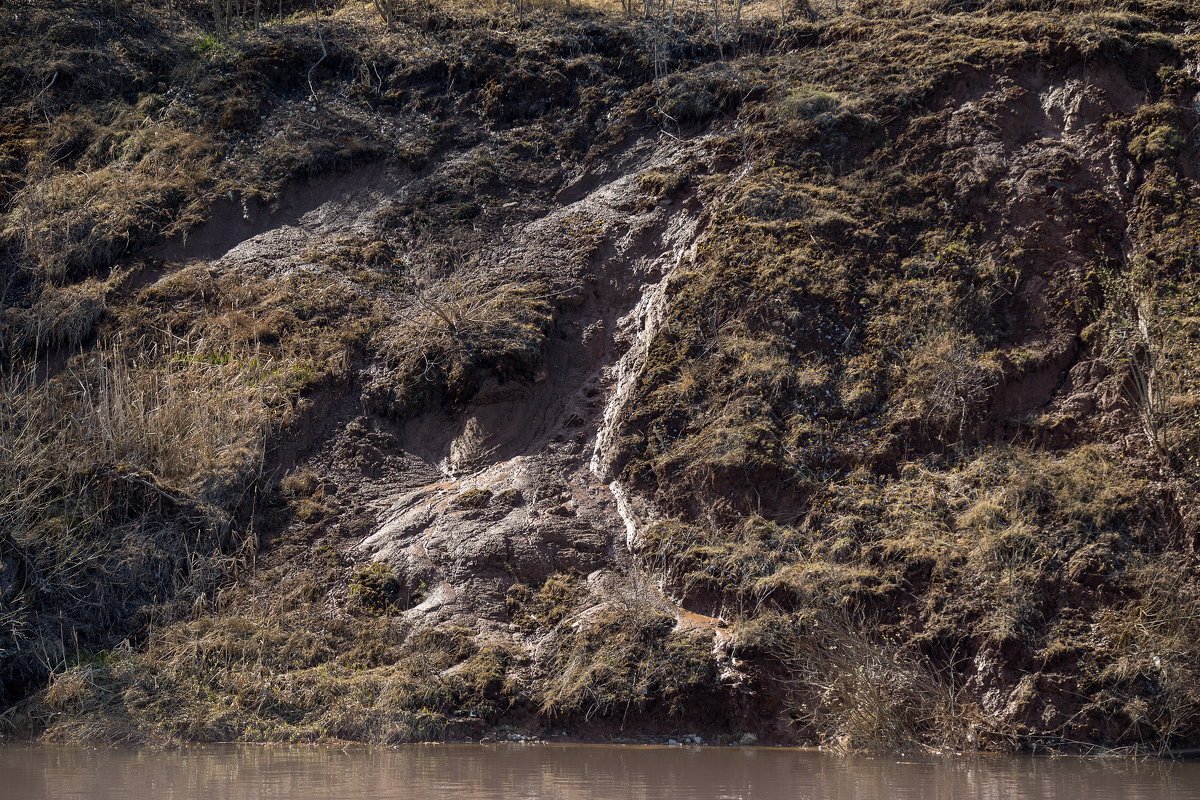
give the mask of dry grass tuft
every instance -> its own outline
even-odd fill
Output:
[[[414,290],[410,305],[399,313],[399,322],[382,332],[382,348],[390,370],[372,389],[378,395],[386,395],[393,411],[413,411],[438,398],[456,403],[470,399],[488,375],[504,381],[516,378],[532,379],[541,361],[545,338],[552,320],[550,299],[539,287],[508,284],[492,287],[476,282],[452,279]]]
[[[16,244],[18,258],[42,280],[56,284],[108,266],[122,255],[161,236],[186,229],[203,218],[214,183],[215,143],[205,135],[167,126],[138,127],[138,120],[122,119],[104,133],[114,143],[97,165],[81,170],[47,164],[14,198],[0,225],[0,237]]]
[[[13,353],[62,347],[74,348],[88,341],[107,308],[106,298],[111,289],[110,282],[90,279],[79,283],[65,286],[45,285],[36,303],[27,309],[16,307],[6,309],[3,319],[2,342]]]
[[[1149,744],[1145,749],[1163,756],[1176,746],[1187,746],[1200,719],[1200,589],[1194,579],[1183,572],[1171,556],[1148,559],[1134,569],[1131,582],[1137,589],[1137,597],[1121,608],[1114,608],[1101,615],[1099,625],[1107,644],[1112,648],[1116,658],[1099,674],[1100,693],[1095,704],[1104,711],[1127,721],[1131,733]]]
[[[4,636],[6,692],[16,691],[22,681],[58,670],[71,660],[111,645],[139,628],[141,610],[173,600],[184,603],[208,590],[224,573],[223,559],[239,547],[233,519],[262,463],[265,438],[282,396],[270,381],[279,368],[268,362],[244,360],[215,365],[187,353],[153,354],[135,361],[123,344],[114,343],[76,360],[61,377],[39,383],[31,372],[8,374],[0,391],[0,603],[5,609]]]
[[[177,625],[151,639],[145,653],[114,652],[56,675],[47,689],[19,708],[19,722],[42,731],[52,741],[89,743],[211,741],[359,741],[386,744],[435,740],[473,734],[514,702],[511,672],[520,666],[516,652],[502,644],[478,641],[473,631],[451,627],[413,631],[380,617],[331,617],[306,604],[291,610],[274,609],[271,614],[216,614]]]
[[[949,669],[940,669],[910,646],[877,631],[870,622],[840,608],[813,610],[792,618],[769,614],[742,631],[742,638],[753,646],[768,649],[783,667],[788,707],[794,721],[822,744],[844,750],[892,751],[915,748],[963,750],[997,745],[1000,735],[973,705],[963,703]]]
[[[717,686],[716,662],[712,655],[712,641],[709,635],[674,632],[676,617],[645,603],[631,608],[608,607],[580,621],[578,625],[562,632],[551,674],[539,692],[542,713],[587,718],[596,716],[650,712],[669,717],[694,711]]]

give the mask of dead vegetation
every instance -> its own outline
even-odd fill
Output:
[[[781,666],[788,712],[794,721],[825,746],[843,750],[890,751],[919,749],[970,750],[1005,746],[1005,732],[992,727],[996,723],[963,699],[965,694],[952,673],[939,667],[909,644],[876,629],[872,623],[841,607],[818,607],[796,616],[767,614],[752,619],[737,628],[736,648],[770,653]]]
[[[4,692],[11,697],[31,683],[136,634],[156,607],[190,603],[215,588],[254,540],[240,517],[259,475],[268,427],[279,420],[280,394],[272,380],[281,367],[259,359],[238,359],[222,364],[210,363],[187,352],[154,353],[136,358],[136,349],[115,341],[71,367],[55,381],[38,381],[34,369],[11,372],[5,379],[0,409],[2,543],[5,673]]]
[[[412,627],[405,616],[430,588],[385,564],[355,565],[339,556],[337,484],[306,461],[265,470],[281,434],[324,393],[393,425],[431,409],[456,414],[489,386],[540,382],[564,313],[593,287],[562,291],[551,266],[483,272],[470,254],[553,206],[569,183],[641,136],[713,133],[723,166],[740,177],[710,203],[697,251],[669,279],[665,314],[618,430],[620,481],[662,514],[635,537],[635,558],[687,607],[739,620],[732,647],[758,697],[775,698],[787,739],[854,748],[1079,748],[1079,743],[1161,754],[1198,741],[1195,556],[1200,448],[1197,395],[1197,186],[1185,160],[1196,155],[1195,9],[1183,1],[690,3],[432,5],[380,2],[277,8],[219,3],[82,8],[83,19],[26,2],[0,23],[0,302],[4,379],[0,412],[0,697],[28,697],[7,720],[60,741],[358,740],[388,743],[475,736],[507,715],[574,725],[607,719],[676,720],[728,706],[711,633],[683,630],[666,601],[597,596],[582,576],[562,572],[507,592],[507,631]],[[250,218],[303,178],[374,160],[415,181],[406,202],[382,209],[371,230],[305,246],[302,266],[276,275],[220,263],[160,264],[142,254],[225,207]],[[711,179],[699,168],[645,171],[629,206],[640,214],[677,203]],[[524,501],[517,490],[468,489],[448,501],[453,514],[500,514]],[[468,425],[451,461],[472,469],[487,459],[484,435]],[[253,565],[259,524],[282,536],[270,567]],[[577,257],[601,260],[600,236],[581,232]]]
[[[580,716],[585,720],[597,716],[640,715],[650,712],[669,718],[695,713],[717,686],[716,666],[711,654],[711,637],[674,632],[675,616],[650,607],[642,607],[630,612],[617,608],[607,609],[581,622],[578,628],[565,632],[551,668],[554,672],[540,695],[541,710],[546,714]]]
[[[511,284],[489,287],[482,283],[451,278],[428,287],[416,287],[407,308],[399,312],[396,324],[382,333],[382,347],[388,371],[373,387],[374,392],[385,395],[392,413],[401,415],[442,403],[460,403],[473,397],[487,375],[505,381],[533,379],[540,364],[546,334],[552,320],[550,298],[541,287]]]
[[[46,691],[18,708],[14,723],[44,730],[49,739],[63,742],[152,743],[163,744],[185,741],[363,741],[384,744],[434,740],[472,732],[510,707],[512,689],[505,677],[516,666],[513,653],[502,646],[476,641],[473,632],[459,628],[409,633],[384,618],[334,619],[306,610],[275,610],[276,618],[214,615],[174,628],[169,636],[156,638],[144,654],[113,653],[57,674]],[[84,728],[73,723],[78,718],[89,720]]]
[[[49,130],[44,163],[33,160],[27,185],[15,194],[7,211],[0,235],[15,251],[15,255],[41,283],[56,284],[93,273],[114,263],[119,257],[159,238],[183,231],[202,219],[213,189],[214,140],[164,123],[142,128],[143,121],[134,110],[103,128],[80,118],[59,118],[57,128]]]

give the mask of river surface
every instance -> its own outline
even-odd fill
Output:
[[[759,748],[665,748],[549,744],[545,745],[435,745],[391,749],[209,746],[169,751],[137,750],[92,750],[47,746],[0,746],[0,798],[27,800],[83,798],[90,800],[408,800],[719,800],[976,800],[1163,800],[1169,798],[1200,798],[1200,763],[995,757],[925,758],[840,756],[812,751]]]

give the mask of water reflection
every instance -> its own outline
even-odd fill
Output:
[[[570,745],[447,745],[408,747],[396,750],[265,747],[200,747],[174,751],[97,751],[52,747],[0,747],[0,797],[26,800],[80,798],[91,800],[324,800],[359,798],[366,800],[492,800],[786,800],[1041,800],[1156,800],[1200,797],[1200,764],[1098,760],[983,757],[978,758],[905,760],[895,757],[843,757],[813,752],[759,748],[648,748]]]

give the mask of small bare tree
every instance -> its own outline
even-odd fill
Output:
[[[402,0],[371,0],[372,4],[386,26],[390,28],[392,26],[402,10],[401,5]]]
[[[211,0],[212,13],[214,23],[218,37],[223,38],[227,37],[231,31],[234,16],[236,12],[236,6],[234,0]]]

